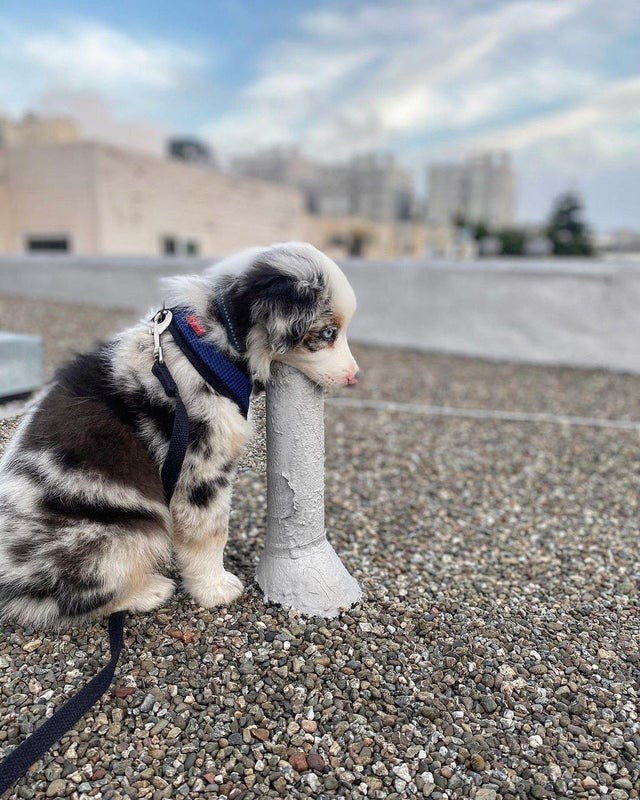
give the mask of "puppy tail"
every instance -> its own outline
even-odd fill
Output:
[[[10,581],[5,578],[0,578],[0,621],[5,622],[14,622],[24,626],[30,626],[40,628],[56,628],[77,618],[84,617],[98,610],[113,600],[114,593],[95,589],[83,590],[74,586],[72,590],[59,581],[52,587],[43,588],[35,583],[26,584],[23,580]]]

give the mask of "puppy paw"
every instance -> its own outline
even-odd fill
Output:
[[[244,588],[242,582],[233,574],[225,570],[211,577],[209,582],[196,585],[192,584],[187,584],[187,588],[192,597],[199,605],[207,608],[224,605],[229,605],[239,598],[243,592]]]
[[[171,579],[161,575],[154,574],[149,576],[147,583],[136,591],[128,600],[126,608],[133,612],[146,612],[154,609],[164,604],[174,594],[175,584]]]

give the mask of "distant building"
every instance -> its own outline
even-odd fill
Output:
[[[636,259],[640,257],[640,230],[628,229],[619,229],[596,238],[596,246],[599,252],[606,257],[614,257],[618,259]]]
[[[318,178],[318,166],[302,155],[296,146],[275,146],[253,154],[234,158],[231,163],[231,172],[239,176],[277,183],[296,188],[303,192],[307,199],[307,209],[313,213],[316,209],[316,198]]]
[[[485,153],[469,158],[463,163],[434,164],[429,167],[428,182],[427,221],[429,225],[453,224],[459,217],[470,223],[483,223],[492,228],[506,227],[514,223],[516,215],[516,177],[509,155],[505,153]]]
[[[303,195],[292,188],[228,176],[192,163],[162,158],[87,141],[0,147],[0,252],[17,254],[27,252],[95,254],[221,256],[245,247],[305,237],[307,220]]]
[[[0,146],[19,146],[71,142],[80,140],[80,131],[78,125],[72,118],[64,116],[42,116],[31,113],[26,113],[21,120],[15,120],[0,114]]]
[[[199,139],[188,137],[176,137],[168,140],[167,145],[167,157],[193,164],[198,164],[202,166],[214,168],[217,166],[217,161],[214,153],[211,147]]]
[[[397,164],[392,155],[375,153],[355,157],[346,163],[321,165],[304,157],[297,147],[284,146],[271,148],[249,156],[238,157],[231,162],[233,174],[294,186],[306,194],[308,211],[329,217],[354,217],[383,222],[411,219],[413,214],[414,184],[412,176]]]
[[[321,167],[317,193],[319,214],[332,217],[351,216],[382,222],[389,222],[412,219],[414,198],[414,180],[408,172],[398,165],[392,155],[374,153],[355,157],[346,164]]]

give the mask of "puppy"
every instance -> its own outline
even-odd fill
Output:
[[[167,453],[175,407],[152,372],[155,348],[148,319],[144,321],[61,368],[27,413],[0,464],[0,619],[38,626],[66,624],[83,616],[125,610],[146,612],[164,603],[174,592],[174,583],[167,575],[174,560],[187,590],[200,606],[209,607],[233,602],[243,591],[242,583],[223,566],[232,483],[250,426],[234,401],[210,388],[166,331],[162,337],[163,358],[178,388],[189,417],[189,444],[174,495],[167,506],[159,473]],[[336,264],[309,244],[292,243],[247,251],[219,262],[203,275],[172,278],[165,282],[167,307],[188,309],[198,323],[200,335],[251,376],[255,387],[268,381],[274,361],[290,364],[324,387],[354,384],[358,368],[347,343],[346,330],[356,306],[353,290]]]

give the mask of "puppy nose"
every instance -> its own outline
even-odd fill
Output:
[[[358,382],[358,378],[360,374],[359,372],[360,371],[349,374],[347,377],[347,385],[356,385]]]

